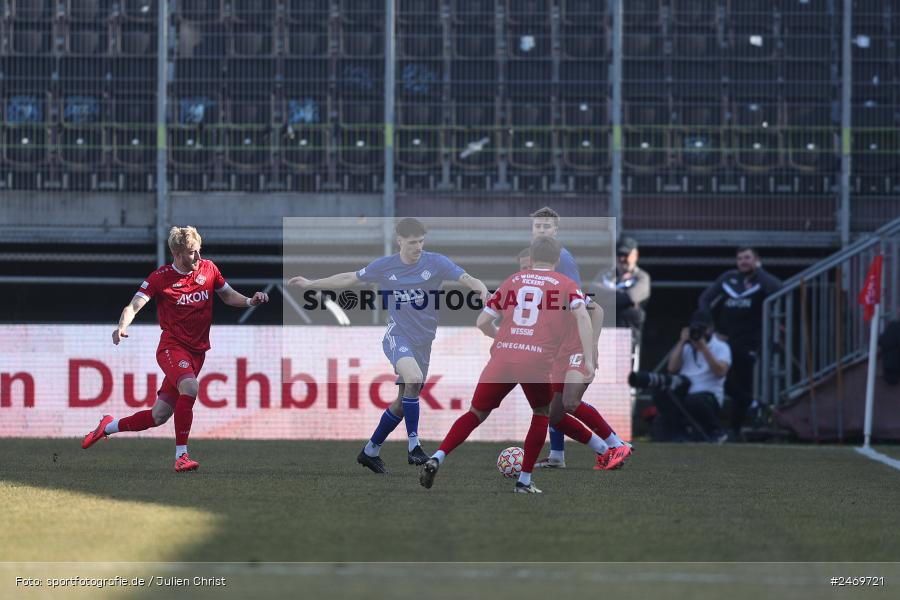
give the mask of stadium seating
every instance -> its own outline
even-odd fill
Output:
[[[574,101],[565,103],[562,108],[563,122],[562,138],[560,145],[563,149],[565,166],[571,170],[591,172],[607,166],[609,161],[609,129],[605,103],[601,101]]]
[[[722,134],[724,123],[724,114],[720,96],[704,97],[678,97],[674,104],[674,146],[677,150],[677,157],[681,164],[692,171],[708,171],[722,166],[724,155],[723,151]]]
[[[17,21],[21,22],[25,21],[46,22],[52,19],[55,12],[55,2],[52,0],[10,0],[9,5],[11,17]]]
[[[452,9],[453,19],[458,22],[481,23],[490,23],[493,19],[495,15],[495,11],[494,0],[452,0]]]
[[[494,163],[498,147],[497,129],[495,127],[495,108],[493,103],[473,103],[459,102],[455,105],[452,117],[453,121],[452,134],[450,149],[452,160],[455,166],[465,170],[482,170]]]
[[[221,12],[221,4],[220,0],[180,0],[177,13],[177,17],[191,22],[213,22],[217,21],[222,17]]]
[[[401,58],[428,59],[440,59],[443,55],[443,41],[441,28],[433,24],[424,25],[418,23],[413,25],[401,23],[399,27],[399,54]]]
[[[626,102],[624,114],[623,143],[623,163],[636,172],[654,172],[658,169],[668,165],[670,160],[670,123],[672,111],[670,98],[661,97],[629,97]]]
[[[156,102],[154,95],[133,95],[126,92],[116,92],[112,98],[112,133],[113,161],[121,168],[127,171],[143,172],[153,164],[156,158],[155,113]]]
[[[120,4],[123,6],[123,12],[125,19],[137,21],[155,21],[157,18],[157,0],[121,0]]]
[[[629,0],[623,3],[623,161],[629,189],[655,193],[681,189],[703,193],[724,187],[731,193],[770,193],[798,188],[791,178],[834,180],[839,169],[842,5],[820,0]],[[375,191],[384,166],[385,3],[373,0],[181,0],[171,3],[168,98],[168,159],[174,188],[262,190],[285,181],[284,174],[336,188]],[[576,192],[581,182],[606,177],[612,144],[610,67],[612,58],[612,17],[605,2],[594,0],[397,0],[396,127],[393,143],[400,185],[460,185],[489,186],[509,175],[522,190],[532,178]],[[36,185],[30,175],[42,172],[137,176],[151,172],[156,158],[157,0],[3,0],[0,15],[0,93],[3,124],[2,165],[27,186]],[[896,166],[896,129],[900,123],[900,9],[882,0],[855,0],[853,23],[853,168],[861,189],[891,194],[900,184]]]
[[[398,9],[400,22],[406,22],[422,24],[433,24],[438,22],[440,14],[441,0],[399,0],[399,4]]]
[[[526,170],[539,170],[547,168],[551,161],[551,152],[553,147],[552,132],[552,114],[551,107],[547,102],[536,101],[510,103],[505,113],[509,116],[509,129],[510,163],[513,167]]]

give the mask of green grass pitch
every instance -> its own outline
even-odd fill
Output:
[[[850,574],[824,565],[749,565],[745,562],[863,562],[900,560],[900,474],[845,447],[639,444],[624,470],[593,472],[591,453],[571,443],[565,471],[536,471],[535,482],[545,493],[537,496],[511,494],[513,483],[499,475],[494,462],[504,443],[468,443],[449,456],[430,491],[418,486],[417,468],[406,464],[405,445],[387,444],[382,454],[392,474],[378,477],[355,463],[361,442],[193,441],[191,454],[202,463],[198,473],[172,473],[173,450],[171,441],[130,439],[122,434],[83,452],[77,440],[0,440],[1,561],[95,561],[108,564],[89,568],[109,570],[114,562],[169,563],[142,569],[172,570],[171,563],[228,563],[184,566],[190,572],[225,573],[232,581],[229,590],[193,588],[190,597],[240,597],[241,586],[256,580],[283,590],[341,590],[339,597],[366,597],[373,587],[397,586],[390,598],[450,597],[495,585],[491,598],[520,597],[525,588],[541,597],[595,586],[643,596],[713,598],[729,585],[734,599],[767,593],[772,597],[851,597],[825,584],[829,575],[885,575],[885,568],[854,568]],[[85,597],[155,597],[153,588],[139,592],[109,588]],[[6,597],[15,568],[3,565],[0,597]],[[408,582],[429,586],[429,595],[411,593]],[[42,567],[78,574],[79,566]],[[615,562],[611,565],[577,565],[586,562]],[[66,590],[76,598],[86,590]]]

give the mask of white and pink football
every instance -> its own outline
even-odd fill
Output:
[[[518,477],[522,470],[522,466],[524,458],[524,449],[517,447],[510,447],[503,450],[500,454],[497,461],[497,468],[504,477],[511,478]]]

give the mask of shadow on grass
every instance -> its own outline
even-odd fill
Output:
[[[535,480],[546,493],[527,497],[510,493],[512,482],[499,476],[493,464],[503,444],[472,443],[463,445],[445,464],[432,491],[417,486],[417,469],[406,464],[404,445],[388,444],[382,454],[393,474],[377,477],[355,463],[359,442],[194,441],[191,451],[202,464],[198,473],[172,473],[173,454],[170,440],[129,439],[122,434],[83,452],[75,440],[1,440],[0,485],[22,484],[38,488],[80,493],[92,498],[151,503],[174,517],[191,509],[214,516],[214,526],[199,540],[187,534],[159,542],[173,547],[171,562],[239,562],[201,567],[209,576],[226,573],[265,581],[284,592],[299,581],[322,591],[343,573],[346,585],[365,596],[365,580],[394,582],[440,580],[468,573],[461,581],[492,581],[510,568],[485,563],[620,561],[891,561],[900,558],[900,517],[894,502],[900,495],[900,476],[862,458],[850,449],[641,444],[627,468],[612,473],[591,471],[592,457],[581,448],[571,448],[566,471],[537,472]],[[47,552],[53,560],[140,561],[147,558],[124,553],[92,554],[83,540],[66,538],[66,523],[55,523],[49,514],[45,525],[61,540]],[[99,508],[87,501],[79,519],[102,535],[127,541],[131,523],[110,522]],[[609,584],[596,570],[565,567],[574,582]],[[401,564],[342,566],[329,563],[388,561]],[[470,562],[470,566],[420,565],[426,561]],[[662,566],[648,583],[664,583],[668,566]],[[270,562],[318,562],[319,566],[265,565]],[[527,573],[542,572],[542,566],[527,564]],[[560,565],[549,567],[547,573],[560,572]]]

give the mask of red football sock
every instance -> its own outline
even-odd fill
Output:
[[[573,439],[583,444],[587,444],[590,440],[593,433],[579,421],[569,414],[565,414],[562,420],[554,426],[556,430]]]
[[[119,420],[118,427],[120,432],[130,431],[133,432],[141,431],[157,426],[153,418],[151,410],[144,410]]]
[[[522,471],[526,473],[531,473],[533,469],[538,456],[546,440],[549,424],[549,416],[533,415],[530,426],[524,442],[524,455]]]
[[[475,428],[481,423],[479,419],[473,412],[467,412],[456,420],[440,445],[439,449],[447,455],[464,442]]]
[[[195,401],[195,397],[181,394],[178,398],[174,412],[174,419],[176,438],[176,445],[187,445],[193,418],[192,408]]]
[[[612,429],[596,408],[583,402],[581,402],[572,414],[588,426],[601,438],[605,440],[612,434]]]

